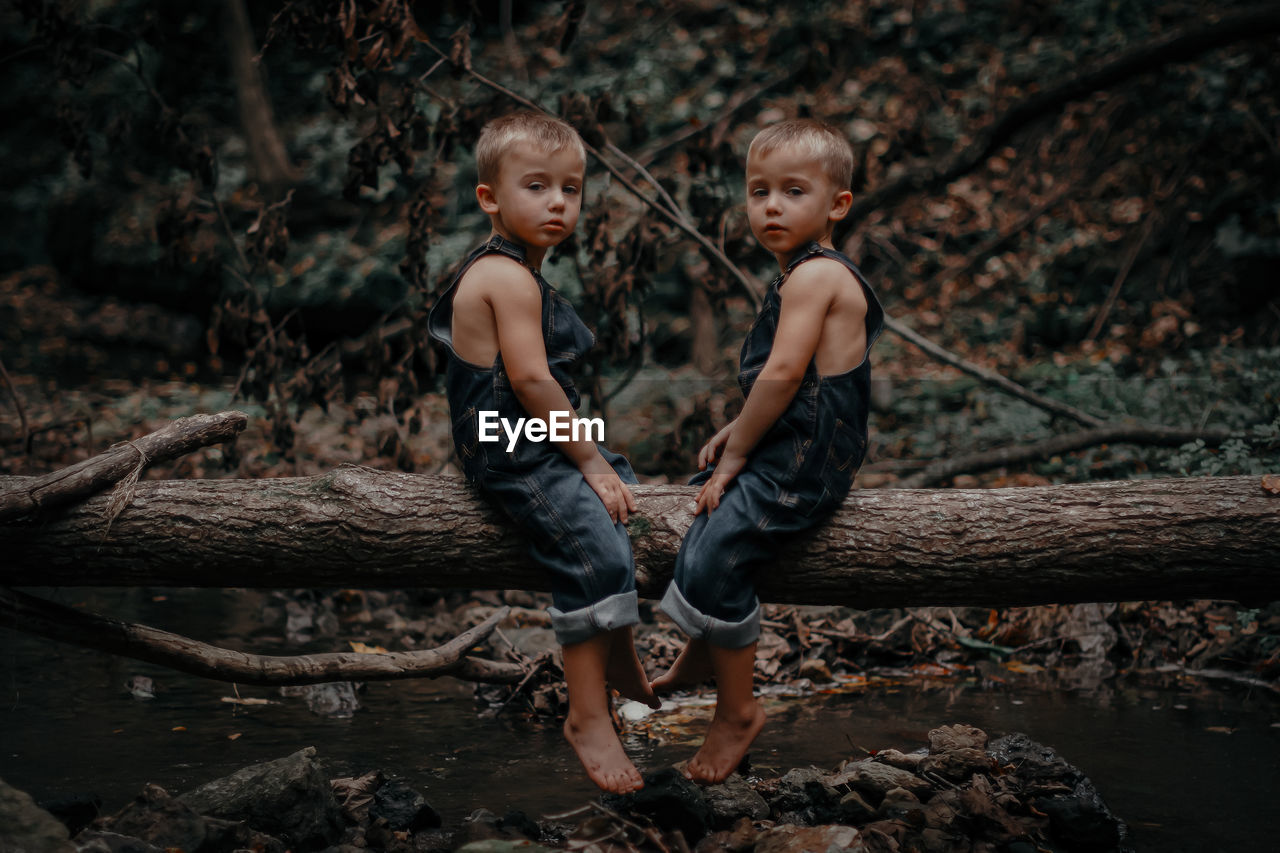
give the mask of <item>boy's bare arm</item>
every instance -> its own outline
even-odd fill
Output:
[[[572,408],[563,389],[551,375],[541,329],[542,295],[526,268],[513,263],[492,266],[482,285],[485,298],[493,310],[502,360],[516,397],[531,417],[549,421],[551,411],[571,412]],[[614,518],[625,521],[627,512],[636,510],[634,498],[599,451],[593,441],[555,441],[557,448],[568,456],[582,472]]]
[[[818,347],[825,320],[837,296],[839,281],[816,259],[796,269],[784,287],[778,325],[770,355],[756,381],[740,415],[733,424],[714,474],[703,486],[696,500],[695,514],[717,507],[724,490],[745,465],[747,456],[785,411],[802,383],[806,369]]]
[[[823,262],[816,260],[795,269],[783,290],[778,326],[770,355],[755,383],[725,447],[725,454],[746,456],[786,410],[802,382],[807,368],[817,350],[826,317],[834,302],[840,282],[821,268]]]

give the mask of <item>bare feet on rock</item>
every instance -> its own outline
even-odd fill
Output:
[[[700,639],[690,639],[669,670],[651,683],[652,691],[660,695],[705,682],[713,677],[714,671],[708,643]]]
[[[577,754],[589,777],[598,786],[609,793],[624,794],[639,790],[643,787],[643,780],[639,772],[626,754],[608,717],[577,718],[571,711],[564,725],[565,737]]]
[[[685,771],[686,777],[703,784],[716,784],[723,781],[736,770],[749,748],[764,726],[765,714],[759,704],[754,701],[740,712],[728,713],[718,706],[702,747],[689,762]]]

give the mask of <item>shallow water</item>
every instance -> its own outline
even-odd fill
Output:
[[[379,769],[414,783],[451,825],[479,806],[499,813],[515,807],[535,816],[571,811],[595,794],[554,725],[534,724],[509,714],[491,720],[478,717],[470,686],[449,680],[370,683],[360,698],[364,708],[348,719],[327,719],[310,714],[300,698],[288,698],[269,688],[239,688],[239,696],[279,703],[244,707],[221,701],[235,695],[232,686],[5,631],[0,644],[0,778],[41,798],[93,791],[115,812],[151,781],[177,793],[251,764],[315,745],[332,777]],[[912,750],[926,744],[928,730],[945,723],[968,722],[996,736],[1019,730],[1052,747],[1091,777],[1112,809],[1129,823],[1139,851],[1271,850],[1280,827],[1280,701],[1274,693],[1187,679],[1173,686],[1146,687],[1125,680],[1088,691],[1041,689],[987,681],[909,682],[848,693],[769,701],[770,723],[752,751],[753,768],[763,776],[810,764],[827,769],[863,748]],[[231,645],[256,627],[238,595],[215,590],[63,591],[58,596],[103,612],[188,631],[204,639]],[[626,734],[627,749],[642,769],[653,769],[691,755],[710,709],[692,704],[642,720]],[[149,676],[156,684],[155,699],[135,699],[124,686],[135,675]]]

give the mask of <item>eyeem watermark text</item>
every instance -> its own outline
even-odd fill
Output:
[[[500,418],[497,411],[481,410],[478,414],[478,438],[480,442],[500,442],[499,426],[508,439],[506,451],[512,453],[522,433],[526,441],[539,442],[549,440],[555,442],[584,440],[598,442],[604,442],[604,423],[602,418],[577,418],[570,411],[554,410],[549,412],[549,420],[534,418],[518,418],[513,424],[508,418]]]

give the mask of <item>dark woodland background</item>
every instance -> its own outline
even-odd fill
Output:
[[[608,415],[608,437],[652,480],[687,477],[697,447],[736,407],[735,354],[774,261],[753,242],[741,206],[744,145],[758,128],[782,117],[811,114],[845,130],[856,150],[855,210],[836,238],[874,282],[893,317],[951,352],[1086,415],[1074,422],[944,365],[889,332],[877,349],[872,449],[858,485],[1010,484],[1273,471],[1280,454],[1280,104],[1277,6],[1168,2],[638,3],[122,2],[15,2],[4,7],[0,262],[0,358],[6,371],[0,418],[3,473],[39,474],[190,412],[242,407],[255,421],[233,450],[193,455],[150,476],[270,476],[317,472],[345,460],[415,472],[453,472],[436,353],[422,330],[426,310],[458,260],[488,229],[473,201],[473,142],[484,120],[529,101],[573,121],[592,147],[588,197],[576,237],[551,258],[547,274],[578,306],[600,340],[582,380],[591,410]],[[980,459],[940,472],[928,463],[1008,447],[1027,449],[1020,464],[994,468]],[[1175,427],[1176,436],[1124,444],[1087,430],[1114,425]]]

